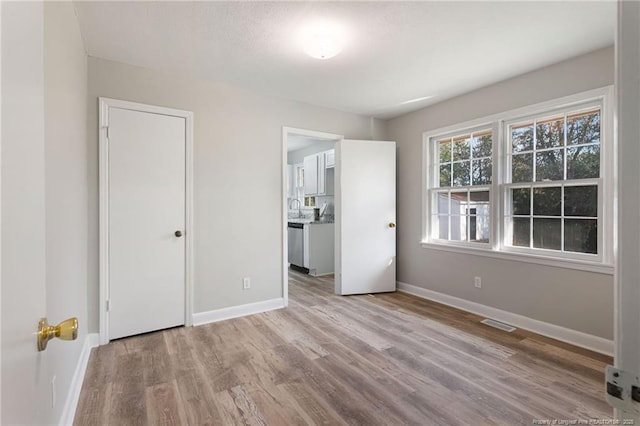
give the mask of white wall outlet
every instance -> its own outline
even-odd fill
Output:
[[[55,375],[51,377],[50,384],[50,390],[51,408],[55,408],[56,400],[56,377]]]
[[[250,277],[244,277],[243,280],[243,289],[249,289],[251,288],[251,284]]]
[[[475,278],[474,276],[474,286],[477,288],[481,288],[482,286],[482,282],[481,277],[476,276]]]

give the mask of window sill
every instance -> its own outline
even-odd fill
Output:
[[[470,255],[474,255],[521,262],[531,263],[559,268],[579,270],[608,275],[614,275],[614,265],[592,262],[570,259],[551,258],[551,257],[532,254],[517,253],[505,251],[498,251],[490,248],[476,247],[466,247],[423,241],[421,244],[422,248],[439,250]]]

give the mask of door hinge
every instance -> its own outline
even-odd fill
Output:
[[[109,139],[110,137],[110,127],[108,126],[104,126],[106,133],[106,138]]]
[[[640,416],[640,376],[632,372],[623,370],[612,366],[607,366],[605,371],[606,379],[607,402],[612,406],[630,413],[634,413]]]
[[[109,312],[110,310],[110,300],[107,300],[106,303],[106,311]]]

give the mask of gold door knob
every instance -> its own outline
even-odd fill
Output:
[[[74,340],[77,338],[78,322],[77,318],[73,317],[61,322],[61,323],[56,326],[49,325],[46,318],[43,318],[39,321],[37,337],[37,343],[38,351],[43,351],[46,349],[48,341],[54,338],[58,338],[62,340]]]
[[[388,224],[389,229],[390,228],[394,228],[396,227],[395,223],[391,222]]]

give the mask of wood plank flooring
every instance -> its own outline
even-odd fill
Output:
[[[289,308],[191,328],[178,328],[119,340],[92,350],[76,414],[74,425],[346,425],[530,425],[534,419],[611,419],[613,410],[604,402],[603,369],[611,358],[521,330],[508,333],[480,324],[478,316],[401,293],[341,297],[333,295],[333,278],[314,278],[291,271]]]

